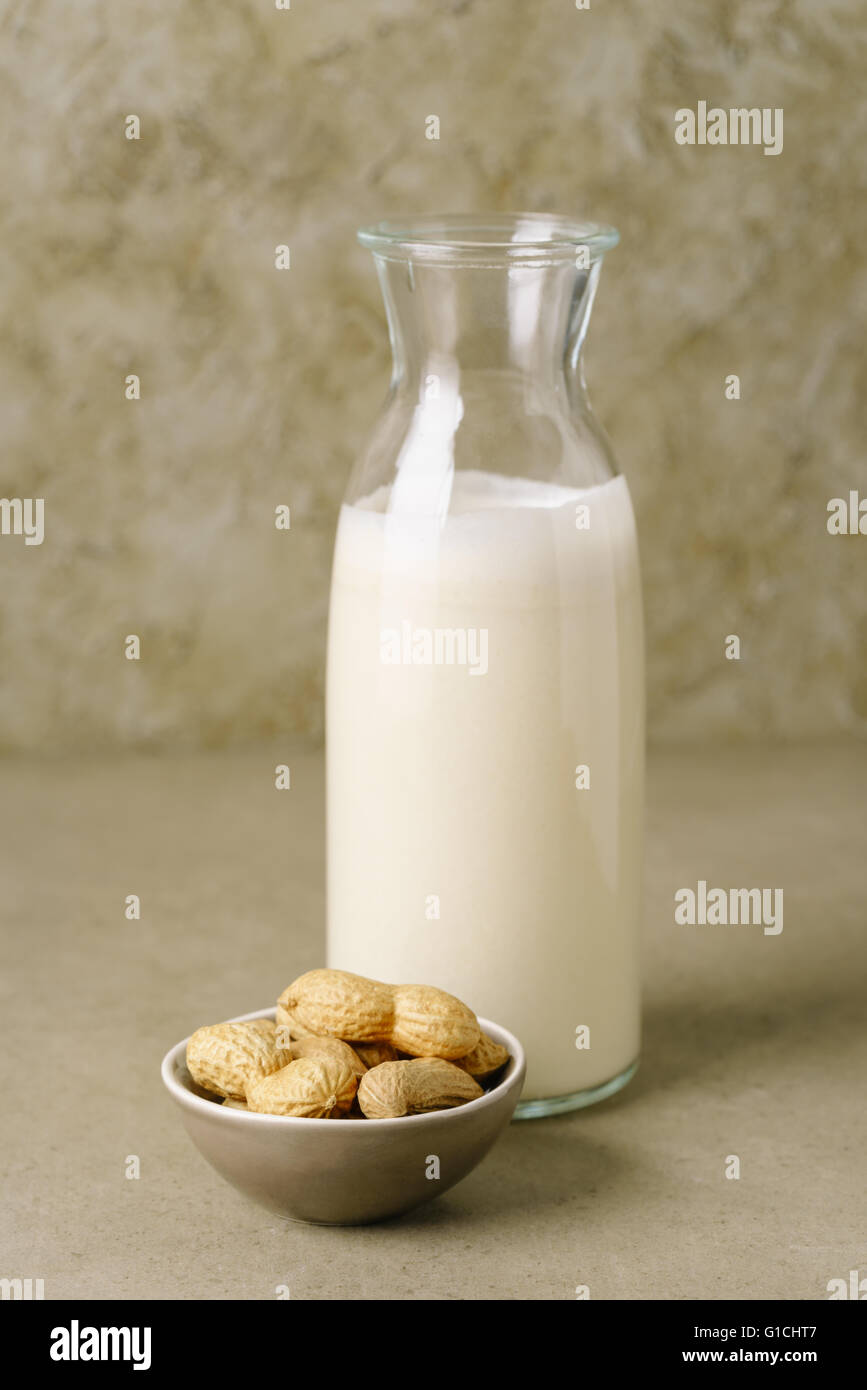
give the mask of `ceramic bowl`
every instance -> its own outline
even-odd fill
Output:
[[[284,1218],[316,1224],[343,1225],[370,1223],[406,1212],[454,1186],[480,1162],[513,1116],[524,1079],[525,1063],[522,1045],[505,1028],[481,1018],[482,1030],[510,1051],[510,1060],[500,1080],[481,1097],[456,1108],[395,1119],[374,1120],[360,1119],[327,1120],[274,1116],[225,1108],[210,1098],[192,1080],[185,1064],[187,1038],[172,1047],[162,1062],[162,1079],[178,1107],[190,1138],[211,1166],[242,1193]],[[275,1016],[274,1008],[245,1014],[235,1022]]]

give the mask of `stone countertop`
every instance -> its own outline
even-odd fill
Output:
[[[865,1236],[865,997],[864,866],[867,861],[867,748],[658,752],[650,761],[645,912],[645,1033],[641,1071],[624,1093],[586,1112],[512,1125],[483,1164],[456,1188],[410,1216],[373,1228],[333,1229],[284,1224],[235,1193],[196,1154],[158,1077],[165,1049],[198,1025],[266,1005],[289,978],[323,961],[323,785],[321,757],[266,748],[245,753],[81,763],[7,761],[0,766],[5,1068],[2,1276],[44,1278],[46,1298],[270,1299],[285,1284],[294,1299],[573,1299],[580,1284],[596,1299],[827,1298],[827,1281],[867,1267]],[[720,886],[782,886],[785,929],[774,937],[755,927],[675,926],[672,895],[702,879]],[[274,790],[274,765],[289,760],[292,791]],[[141,897],[141,920],[125,919],[125,898]],[[740,1179],[724,1177],[729,1154],[740,1158]],[[131,1154],[141,1160],[138,1180],[124,1176]]]

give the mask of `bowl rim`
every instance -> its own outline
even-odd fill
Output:
[[[479,1023],[483,1031],[510,1050],[510,1064],[506,1073],[496,1085],[479,1097],[462,1105],[448,1109],[377,1120],[344,1118],[332,1128],[340,1135],[349,1127],[363,1126],[367,1131],[374,1123],[378,1133],[383,1127],[398,1126],[403,1130],[408,1127],[446,1121],[450,1118],[496,1104],[509,1091],[522,1085],[526,1067],[524,1050],[517,1038],[505,1027],[479,1016]],[[198,1114],[206,1114],[214,1120],[219,1114],[223,1123],[250,1126],[252,1121],[272,1126],[314,1127],[319,1131],[328,1132],[320,1118],[272,1115],[234,1109],[197,1095],[176,1078],[176,1069],[179,1061],[185,1061],[186,1047],[192,1034],[169,1048],[161,1063],[161,1075],[165,1087],[180,1106]],[[276,1016],[276,1006],[270,1006],[222,1021],[229,1022],[244,1022]]]

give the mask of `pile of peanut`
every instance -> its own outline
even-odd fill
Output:
[[[458,999],[434,986],[392,986],[342,971],[317,968],[298,977],[278,998],[275,1021],[229,1022],[199,1028],[189,1039],[185,1057],[192,1080],[228,1107],[273,1115],[313,1118],[393,1118],[456,1107],[481,1096],[509,1060],[509,1051],[482,1032],[475,1014]]]

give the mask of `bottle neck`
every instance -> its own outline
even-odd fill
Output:
[[[578,365],[601,264],[597,259],[587,270],[567,260],[544,266],[450,266],[375,256],[385,303],[394,362],[392,389],[424,401],[445,387],[449,395],[467,393],[476,377],[510,379],[518,386],[531,384],[536,391],[562,393],[565,401],[583,390]]]

